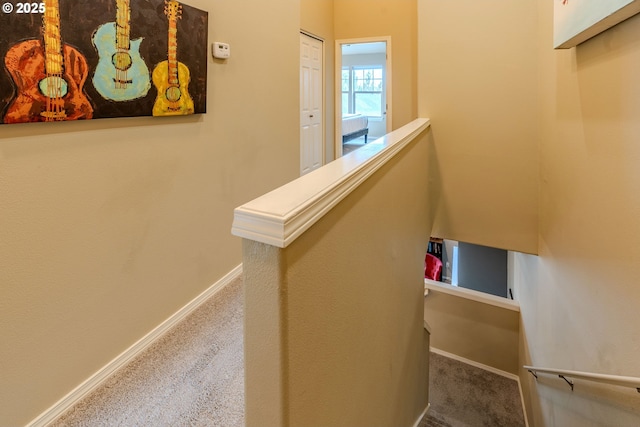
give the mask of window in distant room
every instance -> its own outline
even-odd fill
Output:
[[[361,114],[370,117],[382,117],[383,113],[383,93],[384,75],[382,66],[354,66],[350,67],[343,67],[342,72],[342,106],[343,114]]]
[[[351,73],[349,67],[342,67],[342,110],[343,116],[350,113],[351,108],[350,98],[351,88]]]

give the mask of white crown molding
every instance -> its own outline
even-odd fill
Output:
[[[410,123],[359,149],[250,202],[235,209],[232,230],[233,235],[282,248],[286,247],[309,228],[371,175],[391,159],[407,145],[430,126],[430,119],[416,119]]]

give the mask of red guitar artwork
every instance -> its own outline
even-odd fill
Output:
[[[16,87],[16,96],[8,108],[4,118],[4,123],[13,123],[91,119],[93,114],[93,108],[83,92],[83,87],[88,75],[88,66],[85,57],[76,49],[61,42],[59,7],[59,0],[45,0],[45,11],[43,17],[43,26],[44,40],[34,39],[21,42],[10,48],[5,57],[5,64]]]

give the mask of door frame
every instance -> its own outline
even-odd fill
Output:
[[[321,149],[322,153],[321,160],[322,165],[326,165],[326,113],[327,115],[326,101],[326,43],[325,39],[310,32],[301,29],[299,34],[320,41],[322,44],[322,75],[321,79],[322,85],[321,89],[322,97],[321,95],[322,103],[321,109],[322,111],[322,118],[320,126],[322,130],[321,141]],[[300,73],[301,66],[299,62],[298,71]],[[299,113],[303,107],[299,104]],[[302,168],[302,162],[301,160],[300,169]],[[301,58],[301,53],[299,53],[299,58]],[[299,129],[301,125],[299,122]]]
[[[342,45],[347,44],[358,44],[363,43],[386,42],[386,48],[385,81],[386,111],[386,132],[389,133],[393,130],[392,123],[392,51],[391,36],[382,36],[378,37],[357,38],[349,39],[340,39],[335,41],[335,120],[334,151],[336,159],[342,156],[342,89],[341,85],[342,77]]]

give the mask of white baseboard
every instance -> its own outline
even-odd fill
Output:
[[[430,403],[429,402],[427,406],[424,410],[415,422],[414,421],[413,427],[418,427],[423,418],[426,416],[430,407]]]
[[[521,400],[521,401],[523,412],[525,423],[525,427],[529,427],[527,412],[525,403],[524,398],[524,396],[520,379],[518,379],[518,384]]]
[[[519,377],[515,374],[498,369],[463,357],[458,355],[454,354],[432,347],[430,347],[430,351],[445,357],[456,360],[460,362],[465,363],[496,374],[519,382]]]
[[[79,401],[93,391],[118,370],[132,360],[160,338],[172,328],[200,306],[208,299],[242,274],[242,265],[239,265],[226,275],[155,328],[118,356],[37,417],[26,425],[26,427],[43,427],[52,422]]]

